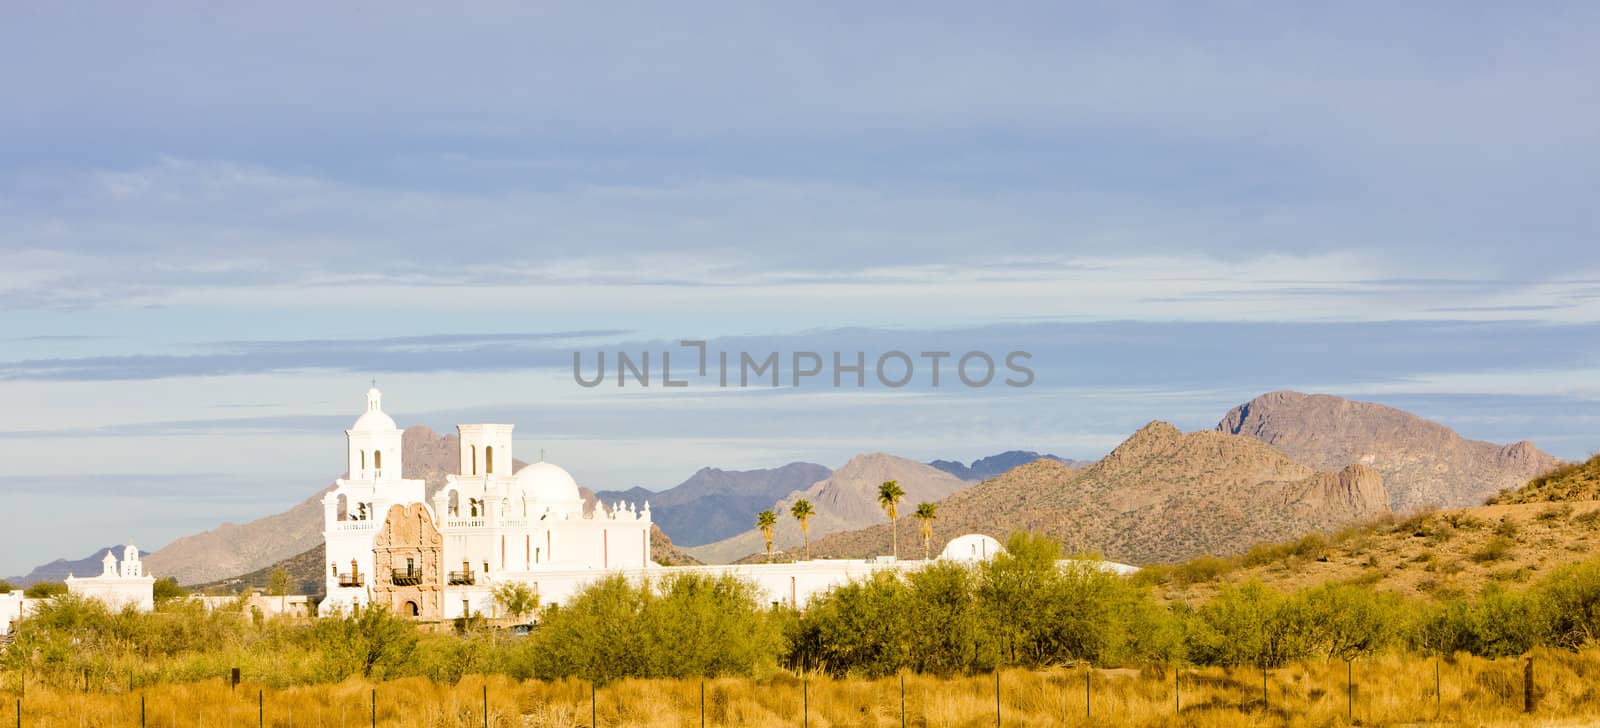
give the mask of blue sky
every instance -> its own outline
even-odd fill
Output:
[[[1,496],[19,514],[0,535],[0,574],[135,536],[145,548],[214,524],[277,512],[338,475],[344,428],[376,376],[397,419],[444,429],[468,420],[515,421],[522,455],[543,448],[587,485],[669,487],[703,465],[762,468],[801,458],[836,467],[853,452],[884,450],[918,458],[969,459],[1016,447],[1093,458],[1150,418],[1209,428],[1234,404],[1277,387],[1324,391],[1406,407],[1485,440],[1527,439],[1569,459],[1600,449],[1600,263],[1594,170],[1600,167],[1600,10],[1589,4],[1094,5],[616,4],[330,7],[299,2],[242,9],[178,4],[16,7],[0,30],[0,425]],[[571,352],[661,351],[688,337],[731,351],[1030,350],[1038,377],[1030,388],[583,389],[572,382]]]

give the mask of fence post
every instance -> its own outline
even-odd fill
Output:
[[[1347,720],[1353,722],[1353,695],[1354,691],[1353,682],[1353,660],[1347,660]]]
[[[264,728],[264,689],[258,689],[258,728]]]
[[[1440,676],[1439,658],[1436,658],[1435,665],[1436,691],[1436,721],[1442,716],[1442,696]]]
[[[485,682],[483,689],[482,707],[483,715],[482,722],[483,728],[488,728],[487,690],[487,683]]]
[[[1175,666],[1174,671],[1174,702],[1175,714],[1181,714],[1181,686],[1180,681],[1181,671],[1180,667]]]
[[[803,672],[802,679],[803,705],[803,728],[808,728],[809,724],[809,704],[808,681],[808,674]]]
[[[901,728],[906,728],[905,692],[905,677],[903,671],[900,676],[900,708]]]
[[[141,710],[140,717],[141,719],[140,724],[141,728],[145,728],[146,724],[146,696],[141,695]]]
[[[1267,668],[1263,665],[1263,712],[1266,712],[1269,708],[1268,683],[1268,677]]]
[[[1533,662],[1532,657],[1526,658],[1524,673],[1524,712],[1531,713],[1535,711],[1535,692]]]
[[[705,724],[705,689],[704,678],[700,682],[700,720],[701,728],[704,728]]]
[[[995,672],[995,695],[996,725],[998,728],[1002,725],[1001,703],[1000,684],[1000,669],[997,665]]]
[[[596,688],[595,683],[591,680],[591,724],[590,728],[597,728]]]
[[[371,689],[370,696],[370,718],[372,727],[375,728],[376,724],[376,691],[375,687]]]
[[[22,728],[22,709],[21,698],[18,698],[16,702],[16,728]]]
[[[1092,718],[1091,678],[1092,672],[1086,666],[1085,675],[1085,713],[1086,719]]]

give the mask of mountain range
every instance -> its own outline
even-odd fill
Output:
[[[950,536],[982,532],[1003,539],[1010,531],[1025,530],[1056,537],[1074,551],[1097,552],[1112,560],[1141,563],[1179,560],[1202,554],[1231,554],[1252,544],[1324,529],[1389,512],[1388,496],[1378,471],[1364,465],[1350,465],[1339,471],[1316,471],[1258,440],[1211,431],[1184,433],[1167,423],[1153,422],[1135,433],[1101,461],[1079,472],[1049,459],[1040,459],[944,499],[938,506],[936,552]],[[890,526],[883,523],[867,529],[829,536],[813,545],[813,556],[839,556],[889,552]],[[913,519],[901,518],[899,534],[902,557],[920,551],[918,525]]]
[[[701,469],[680,484],[662,491],[653,491],[640,487],[622,491],[601,491],[597,494],[607,503],[619,500],[651,503],[654,522],[680,547],[699,546],[733,536],[749,528],[752,514],[770,506],[774,501],[827,478],[832,472],[825,466],[802,462],[794,462],[777,468],[741,471],[731,471],[708,467]]]
[[[907,516],[919,501],[941,502],[936,531],[942,537],[972,531],[1002,535],[1019,527],[1046,530],[1079,547],[1134,561],[1167,559],[1214,550],[1222,553],[1252,539],[1274,538],[1294,530],[1324,528],[1385,509],[1403,512],[1422,507],[1473,505],[1502,490],[1513,489],[1560,463],[1527,441],[1504,445],[1468,440],[1442,425],[1394,408],[1326,395],[1272,391],[1231,409],[1211,432],[1184,435],[1168,425],[1153,422],[1097,464],[1027,451],[1007,451],[966,464],[942,459],[925,464],[883,453],[858,455],[836,471],[801,461],[770,469],[738,471],[703,468],[675,487],[655,493],[642,488],[598,493],[605,500],[651,501],[658,526],[653,535],[655,554],[669,562],[731,562],[764,552],[761,534],[752,527],[756,512],[771,507],[779,513],[774,547],[789,550],[801,544],[800,531],[787,509],[797,498],[808,498],[818,512],[811,520],[814,555],[860,556],[885,552],[889,535],[875,497],[883,480],[897,480],[907,492],[901,511]],[[147,570],[187,584],[216,583],[303,560],[321,544],[323,489],[285,512],[180,538],[146,557]],[[404,477],[425,479],[431,496],[457,464],[458,439],[417,425],[404,431]],[[81,562],[55,561],[14,582],[63,577],[67,571],[98,572],[99,551]],[[902,555],[915,555],[921,548],[913,519],[901,519]],[[672,541],[681,535],[688,547],[679,550]]]
[[[803,544],[803,536],[797,521],[788,515],[794,502],[803,498],[810,502],[816,513],[808,520],[812,539],[831,533],[858,528],[881,521],[884,515],[877,502],[878,489],[883,482],[894,479],[905,492],[905,502],[913,505],[922,501],[938,501],[969,486],[967,482],[929,465],[884,453],[857,455],[825,479],[764,506],[772,508],[779,517],[774,533],[774,549],[789,549]],[[765,549],[763,534],[753,527],[755,512],[746,515],[746,531],[714,543],[686,549],[695,558],[708,563],[726,563]]]

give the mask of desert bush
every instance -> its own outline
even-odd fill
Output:
[[[317,620],[310,631],[310,636],[321,649],[325,664],[335,680],[355,675],[366,677],[391,677],[404,674],[416,649],[418,636],[414,623],[391,613],[385,606],[369,606],[347,615]]]
[[[1171,568],[1171,579],[1179,585],[1189,585],[1214,581],[1227,574],[1235,568],[1235,564],[1232,560],[1211,556],[1201,556],[1176,565]]]
[[[1306,657],[1311,651],[1300,606],[1282,594],[1255,580],[1240,586],[1228,586],[1194,612],[1186,634],[1186,648],[1189,658],[1198,664],[1208,665],[1276,667]]]
[[[24,597],[35,599],[44,599],[67,594],[68,590],[64,582],[54,581],[40,581],[30,585],[24,590]]]
[[[714,677],[727,674],[752,674],[774,665],[782,644],[777,622],[759,599],[753,583],[731,576],[714,576],[688,573],[650,581],[633,581],[621,576],[607,577],[582,590],[565,605],[545,610],[537,635],[524,646],[529,673],[543,679],[573,676],[602,683],[626,677]]]
[[[1515,543],[1511,538],[1503,535],[1497,535],[1492,537],[1470,555],[1471,560],[1482,563],[1498,561],[1508,557]]]
[[[1522,654],[1537,645],[1545,644],[1550,634],[1549,612],[1543,600],[1533,593],[1509,591],[1498,585],[1490,585],[1476,598],[1450,600],[1429,610],[1421,619],[1412,637],[1413,646],[1427,652],[1443,655],[1465,652],[1491,658]]]
[[[1555,646],[1572,649],[1593,643],[1600,635],[1600,560],[1590,560],[1568,566],[1552,574],[1540,583],[1538,590],[1548,606],[1550,617],[1550,643]]]
[[[1573,509],[1571,505],[1566,503],[1562,503],[1545,508],[1534,517],[1538,520],[1549,522],[1565,520],[1572,515]]]

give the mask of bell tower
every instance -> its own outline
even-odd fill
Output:
[[[400,480],[402,471],[402,432],[396,425],[395,421],[382,410],[382,392],[374,387],[368,390],[366,409],[347,433],[347,471],[351,481],[389,482]]]
[[[464,477],[489,477],[496,476],[509,477],[513,474],[512,435],[514,424],[466,424],[457,426],[460,439],[460,465],[459,474]]]

